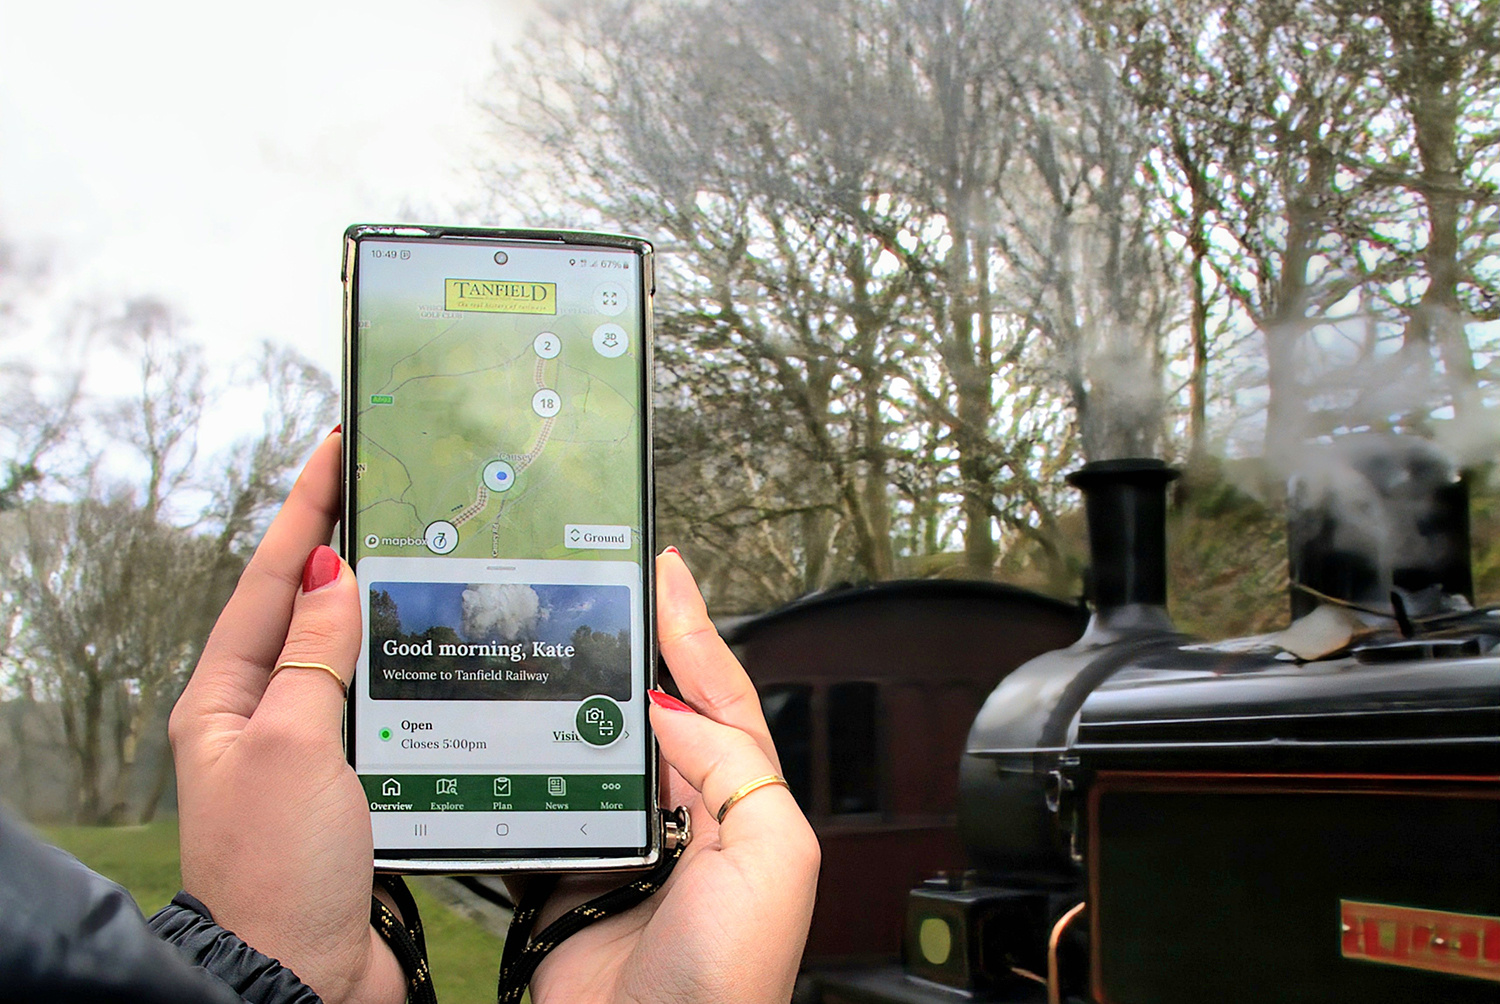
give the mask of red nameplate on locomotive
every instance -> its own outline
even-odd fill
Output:
[[[1476,915],[1340,900],[1342,954],[1346,958],[1472,977],[1500,982],[1500,918]]]

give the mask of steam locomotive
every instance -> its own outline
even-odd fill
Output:
[[[1467,486],[1454,464],[1427,443],[1366,437],[1332,448],[1289,486],[1292,627],[1258,638],[1206,642],[1177,632],[1166,612],[1165,493],[1177,473],[1153,459],[1092,462],[1068,479],[1084,493],[1091,551],[1091,618],[1078,640],[1004,671],[972,722],[958,769],[957,828],[967,867],[925,880],[906,896],[900,964],[812,968],[800,991],[827,1004],[932,1004],[957,1000],[1108,1004],[1500,1002],[1500,608],[1472,609]]]

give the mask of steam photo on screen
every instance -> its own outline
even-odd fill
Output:
[[[369,613],[370,697],[379,700],[579,700],[598,693],[626,701],[630,696],[631,633],[629,588],[623,585],[601,585],[418,583],[371,583]]]

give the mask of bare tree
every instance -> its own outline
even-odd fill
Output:
[[[1026,46],[1006,63],[1018,153],[998,192],[1000,245],[1008,273],[1002,290],[1009,304],[1044,339],[1045,366],[1055,369],[1073,407],[1080,448],[1087,459],[1157,455],[1164,445],[1166,400],[1163,383],[1166,332],[1178,322],[1182,297],[1177,258],[1163,241],[1156,222],[1155,194],[1140,166],[1152,153],[1152,136],[1121,78],[1121,59],[1095,42],[1086,22],[1072,7],[1008,10],[1008,17],[1025,25]]]
[[[209,565],[202,543],[186,532],[156,523],[131,497],[121,496],[112,499],[28,506],[21,514],[26,547],[8,563],[7,585],[20,599],[25,623],[20,635],[31,684],[40,698],[58,705],[65,741],[77,764],[76,817],[86,823],[122,821],[145,728],[161,722],[160,710],[176,696],[173,687],[185,678],[201,640],[202,607],[223,602],[204,582]]]
[[[663,524],[712,551],[710,582],[754,605],[844,577],[1028,570],[1063,584],[1073,565],[1060,540],[1058,474],[1082,458],[1184,451],[1202,459],[1221,430],[1242,413],[1265,419],[1253,447],[1284,457],[1308,436],[1376,424],[1422,424],[1445,402],[1481,418],[1495,387],[1492,353],[1476,351],[1462,320],[1496,313],[1495,109],[1495,8],[1478,0],[1141,0],[1024,5],[938,0],[738,0],[709,6],[680,0],[570,4],[537,36],[552,39],[504,68],[505,94],[494,103],[512,170],[496,172],[496,204],[514,213],[518,192],[545,190],[533,220],[587,222],[645,232],[661,250]],[[1392,359],[1392,342],[1405,342],[1425,380],[1471,391],[1414,395],[1406,359]],[[1416,404],[1391,406],[1393,389]]]
[[[1413,357],[1420,372],[1429,372],[1434,353],[1444,366],[1444,397],[1451,400],[1458,419],[1473,424],[1484,422],[1484,399],[1465,327],[1467,320],[1500,320],[1500,269],[1495,266],[1495,251],[1500,248],[1500,206],[1493,173],[1500,156],[1500,132],[1494,128],[1500,109],[1500,9],[1478,0],[1345,0],[1334,5],[1347,20],[1374,19],[1380,28],[1375,41],[1388,56],[1377,65],[1382,87],[1400,113],[1393,129],[1383,132],[1381,146],[1356,165],[1374,187],[1394,189],[1398,208],[1415,195],[1423,211],[1411,230],[1417,235],[1403,255],[1417,263],[1421,291],[1415,298],[1396,298],[1395,307],[1404,317],[1403,353]]]
[[[290,475],[327,427],[336,394],[327,375],[289,350],[265,348],[247,384],[266,388],[263,431],[206,466],[197,456],[197,440],[210,395],[200,350],[183,338],[167,307],[152,301],[135,301],[101,322],[117,351],[135,364],[136,384],[126,398],[78,403],[97,454],[85,477],[63,483],[69,494],[52,501],[32,500],[9,515],[3,531],[17,541],[0,570],[0,594],[9,602],[3,684],[53,709],[76,772],[74,816],[85,823],[152,818],[171,782],[171,765],[164,732],[166,717],[275,502],[285,495]]]
[[[1284,459],[1307,437],[1347,428],[1417,422],[1447,402],[1470,410],[1477,378],[1462,324],[1495,311],[1493,191],[1496,142],[1491,127],[1497,88],[1494,5],[1413,0],[1305,0],[1295,3],[1137,0],[1126,4],[1092,4],[1091,14],[1127,56],[1130,89],[1155,124],[1158,155],[1152,162],[1168,217],[1178,221],[1192,258],[1192,425],[1201,444],[1206,422],[1211,315],[1219,314],[1222,330],[1249,327],[1264,337],[1266,408],[1265,451]],[[1434,352],[1447,370],[1445,380],[1434,381]]]
[[[110,323],[113,343],[138,366],[135,394],[118,403],[107,420],[115,437],[134,449],[147,471],[140,505],[148,521],[157,521],[163,502],[184,485],[190,476],[197,456],[197,436],[204,408],[207,373],[200,348],[180,336],[176,319],[164,302],[139,298],[126,303],[121,316]]]
[[[201,513],[201,528],[215,533],[218,551],[224,555],[248,555],[258,541],[270,517],[289,491],[293,477],[309,452],[327,431],[338,404],[338,388],[325,371],[292,349],[265,343],[240,378],[251,386],[265,390],[261,431],[233,445],[207,472],[210,501]]]
[[[807,57],[839,42],[832,27],[784,5],[793,22],[780,52],[767,49],[763,13],[740,7],[724,13],[664,6],[621,20],[621,11],[602,7],[577,13],[567,24],[566,38],[587,47],[587,58],[551,63],[557,53],[538,54],[538,65],[551,65],[539,91],[499,113],[523,126],[538,147],[560,152],[556,167],[583,201],[613,225],[645,231],[665,250],[661,331],[708,358],[723,360],[751,385],[776,388],[755,405],[785,408],[786,447],[823,472],[833,493],[832,505],[807,506],[801,498],[786,512],[818,539],[827,539],[837,522],[851,540],[864,577],[890,575],[889,418],[878,407],[895,370],[890,347],[905,337],[892,320],[907,290],[906,276],[882,274],[875,264],[883,249],[835,212],[833,202],[868,189],[874,138],[868,134],[870,116],[817,107],[818,124],[791,115],[785,98],[806,79]],[[671,33],[659,32],[657,18],[674,19]],[[711,105],[684,101],[694,94],[712,96]],[[801,102],[810,110],[826,93]],[[846,93],[842,110],[858,112]],[[837,135],[808,135],[825,126]],[[816,193],[804,186],[816,174]]]
[[[59,449],[75,422],[81,386],[81,373],[75,366],[50,367],[23,349],[23,335],[29,324],[39,323],[26,315],[25,305],[35,301],[46,271],[42,264],[27,259],[19,248],[0,239],[0,350],[4,355],[0,378],[0,498],[0,513],[15,507],[33,495],[45,479],[48,458]],[[57,333],[57,344],[65,350],[64,356],[76,355],[87,310],[75,310],[63,330]]]
[[[996,516],[1033,531],[1038,520],[1017,512],[1041,500],[1037,491],[1003,492],[1012,481],[1033,481],[1037,465],[1027,442],[1002,439],[1003,376],[1019,374],[1033,333],[997,295],[1004,261],[998,199],[1016,141],[1007,116],[1015,92],[1003,69],[1032,40],[1001,10],[940,0],[896,4],[857,0],[813,6],[779,2],[772,4],[595,6],[572,11],[551,35],[564,40],[514,76],[536,80],[538,89],[498,114],[555,159],[545,170],[601,221],[657,236],[666,255],[662,332],[742,373],[744,390],[772,388],[796,435],[760,450],[789,448],[823,473],[834,503],[808,512],[798,498],[804,568],[833,567],[807,557],[830,541],[849,540],[862,577],[890,576],[899,540],[918,546],[945,536],[925,485],[960,498],[966,566],[971,574],[990,574],[996,559]],[[929,524],[927,532],[897,532],[902,517]],[[920,482],[924,497],[904,505],[900,497]]]

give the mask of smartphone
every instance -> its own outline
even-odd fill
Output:
[[[346,749],[370,804],[377,869],[414,872],[596,870],[650,866],[660,854],[657,752],[648,724],[646,690],[655,685],[651,404],[652,247],[637,237],[578,232],[358,225],[345,234],[344,502],[341,543],[359,583],[366,631],[346,710]]]

